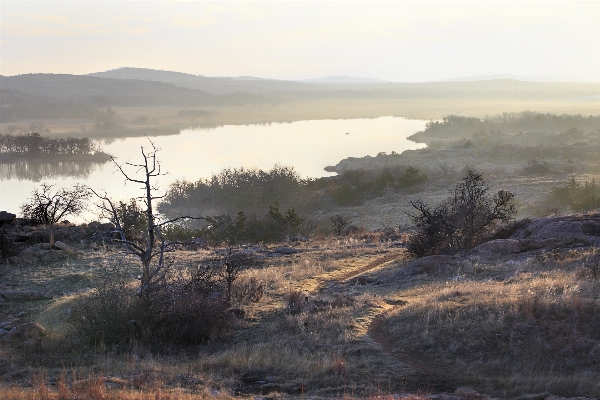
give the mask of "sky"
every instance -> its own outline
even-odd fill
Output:
[[[207,76],[253,76],[266,78],[296,80],[342,75],[402,82],[437,81],[470,76],[504,74],[572,81],[600,81],[600,2],[554,1],[535,2],[483,1],[458,2],[410,1],[242,1],[0,1],[0,74],[7,76],[30,73],[52,73],[85,74],[123,67],[162,69]]]

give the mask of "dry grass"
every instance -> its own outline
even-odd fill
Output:
[[[587,256],[581,253],[568,256],[558,262],[542,257],[517,263],[513,262],[500,266],[501,271],[493,271],[496,265],[471,264],[454,280],[432,283],[404,292],[408,305],[391,310],[386,317],[384,330],[396,347],[424,363],[436,365],[456,382],[466,382],[479,390],[499,396],[513,396],[549,392],[562,395],[582,395],[593,396],[600,392],[600,383],[591,377],[598,373],[600,341],[600,303],[597,299],[598,282],[583,276],[576,262]],[[492,271],[499,279],[485,278]]]
[[[40,349],[19,349],[0,345],[2,386],[0,398],[22,399],[97,398],[145,399],[150,398],[179,399],[266,395],[273,397],[307,396],[382,399],[392,393],[420,393],[468,385],[479,391],[504,397],[547,392],[563,395],[592,395],[599,392],[597,359],[600,355],[600,304],[597,299],[599,281],[594,268],[595,250],[559,250],[528,258],[488,260],[475,257],[463,260],[455,269],[443,276],[425,276],[402,282],[391,282],[387,279],[406,264],[402,251],[382,245],[364,246],[378,240],[376,235],[365,239],[351,238],[317,240],[301,247],[306,251],[290,256],[271,258],[241,273],[239,284],[252,280],[264,283],[264,294],[258,300],[235,304],[244,309],[246,316],[232,336],[201,346],[184,349],[169,348],[159,353],[134,345],[122,352],[103,345],[92,347],[81,343],[67,323],[68,312],[83,294],[87,280],[72,285],[73,292],[49,301],[4,304],[3,311],[29,310],[29,319],[43,324],[49,332]],[[39,280],[29,279],[51,269],[58,275],[79,265],[93,280],[96,275],[83,257],[60,264],[23,266],[16,275],[23,286],[39,287]],[[213,255],[209,252],[181,252],[177,256],[179,269]],[[88,255],[94,264],[115,256],[114,251],[101,249]],[[382,321],[385,344],[370,331],[374,319]],[[291,302],[302,307],[289,307]]]

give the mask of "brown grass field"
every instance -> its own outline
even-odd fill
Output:
[[[266,258],[264,262],[243,272],[238,284],[255,277],[268,288],[258,303],[236,304],[247,312],[231,334],[202,346],[153,352],[135,345],[121,352],[101,345],[91,346],[81,342],[67,322],[72,307],[98,277],[98,265],[114,261],[117,249],[105,245],[79,251],[77,255],[63,262],[0,266],[0,281],[23,290],[44,290],[55,294],[53,300],[2,303],[3,315],[22,315],[21,320],[40,322],[49,332],[38,346],[21,348],[4,345],[0,347],[1,398],[12,399],[181,399],[245,397],[378,398],[405,393],[420,395],[456,391],[464,386],[500,398],[542,398],[549,393],[566,396],[594,396],[600,389],[596,378],[598,353],[598,278],[583,262],[596,253],[596,249],[558,250],[514,257],[466,258],[444,273],[418,275],[403,279],[391,278],[406,265],[407,257],[380,233],[348,238],[319,238],[299,247],[302,252],[289,256]],[[177,268],[185,268],[212,255],[210,251],[181,251],[175,255]],[[307,298],[298,308],[289,309],[291,297]],[[124,264],[134,272],[138,265],[131,259]]]

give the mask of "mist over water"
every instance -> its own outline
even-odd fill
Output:
[[[182,180],[195,181],[227,168],[255,168],[269,169],[276,164],[292,166],[304,177],[320,177],[332,175],[324,170],[325,166],[334,165],[346,157],[376,156],[380,152],[398,152],[420,148],[425,146],[405,139],[415,132],[424,129],[427,121],[388,117],[370,119],[314,120],[254,125],[230,125],[208,129],[183,129],[179,135],[151,137],[157,149],[162,171],[169,173],[156,181],[162,190],[166,190],[171,182]],[[140,196],[139,184],[127,183],[111,162],[102,164],[90,163],[73,164],[31,163],[0,164],[0,209],[18,213],[20,205],[26,200],[33,189],[43,182],[58,186],[70,186],[75,183],[84,183],[96,190],[105,191],[114,199],[125,199]],[[150,149],[149,139],[141,137],[118,140],[104,146],[104,151],[114,156],[119,164],[129,162],[137,165],[142,162],[141,148]],[[83,219],[93,220],[95,211],[92,207]],[[129,168],[128,172],[135,176],[136,169]]]

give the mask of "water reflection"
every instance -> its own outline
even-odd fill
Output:
[[[44,180],[64,178],[86,179],[100,167],[104,162],[88,161],[48,161],[23,160],[7,163],[0,163],[0,181],[15,180],[24,180],[36,182]]]

